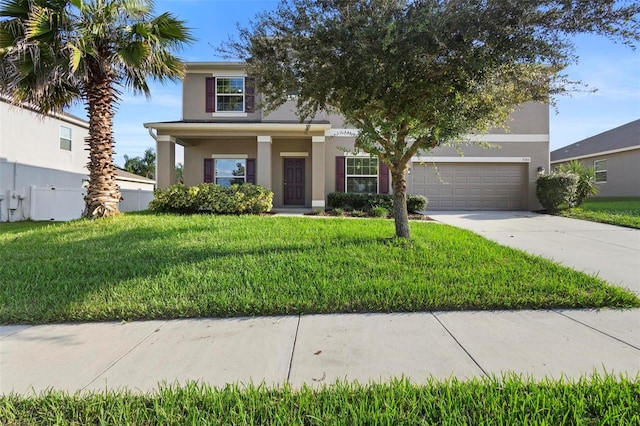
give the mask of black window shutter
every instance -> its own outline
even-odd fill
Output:
[[[255,79],[252,77],[245,77],[245,113],[255,113]]]
[[[211,183],[213,182],[214,166],[214,160],[212,159],[204,159],[204,182],[207,183]]]
[[[206,77],[206,112],[216,112],[216,77]]]
[[[345,156],[336,156],[336,177],[335,188],[336,192],[345,192]]]
[[[254,159],[247,159],[246,162],[246,181],[247,183],[256,184],[256,160]]]
[[[378,160],[379,164],[379,194],[389,194],[389,172],[388,168],[384,162]]]

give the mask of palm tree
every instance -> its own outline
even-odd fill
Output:
[[[595,178],[595,169],[592,167],[588,167],[578,160],[573,160],[569,162],[562,164],[558,169],[559,172],[566,173],[572,173],[578,176],[579,179],[572,207],[580,207],[587,198],[599,194],[599,188],[596,183]]]
[[[153,16],[153,0],[0,0],[0,94],[7,96],[16,104],[28,104],[42,114],[61,111],[78,101],[85,103],[89,119],[89,135],[87,139],[89,154],[89,184],[86,195],[84,216],[89,218],[108,217],[118,213],[118,204],[121,199],[115,180],[115,166],[113,162],[113,115],[123,89],[149,96],[148,78],[163,82],[182,78],[184,71],[183,63],[172,52],[193,40],[186,25],[169,13]]]
[[[129,172],[151,179],[155,178],[155,171],[156,155],[153,148],[147,148],[144,153],[144,157],[137,157],[129,158],[125,153],[124,158],[125,162],[124,165],[124,169]]]

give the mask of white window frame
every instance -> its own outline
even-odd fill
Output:
[[[241,156],[230,158],[225,157],[220,157],[214,158],[213,173],[213,180],[215,184],[219,185],[218,180],[219,178],[224,179],[238,179],[242,178],[245,184],[247,181],[247,157],[244,158]],[[218,175],[218,161],[225,161],[242,162],[244,169],[244,176],[222,175]]]
[[[59,130],[59,149],[66,151],[72,151],[72,139],[73,131],[71,127],[67,126],[60,125]],[[64,136],[63,133],[63,129],[69,130],[68,131],[68,139],[65,134]],[[68,149],[63,147],[63,141],[67,143],[68,143]]]
[[[601,159],[599,160],[594,160],[593,164],[594,170],[595,183],[599,184],[602,183],[607,183],[607,159]],[[602,170],[598,170],[598,166],[600,163],[604,163],[604,169]],[[604,174],[604,180],[598,180],[598,174]]]
[[[379,187],[380,183],[379,172],[380,163],[378,158],[368,156],[358,155],[353,156],[345,156],[345,192],[349,193],[349,178],[376,178],[376,192],[374,193],[379,193]],[[376,161],[376,171],[375,175],[367,174],[368,175],[360,174],[348,174],[350,160],[359,160],[366,159]]]
[[[215,86],[215,91],[216,113],[226,114],[241,113],[245,113],[246,96],[245,77],[239,76],[216,76]],[[218,93],[218,86],[221,80],[232,80],[234,79],[242,81],[242,90],[241,94],[235,93]],[[224,110],[220,108],[219,97],[231,97],[234,96],[242,96],[242,110]]]

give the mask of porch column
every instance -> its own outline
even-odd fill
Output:
[[[156,188],[165,188],[175,183],[175,144],[176,140],[174,137],[167,135],[160,135],[156,137],[157,145],[156,150],[157,154],[156,167]]]
[[[256,165],[257,169],[256,178],[256,183],[272,191],[272,172],[271,168],[272,156],[272,136],[257,136],[257,158]]]
[[[312,208],[323,209],[325,208],[325,175],[326,171],[325,164],[325,136],[312,136]]]

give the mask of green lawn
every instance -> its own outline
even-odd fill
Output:
[[[640,229],[640,197],[599,197],[587,199],[581,207],[566,210],[559,212],[562,216],[599,222]]]
[[[243,316],[343,312],[382,312],[489,309],[616,307],[640,306],[640,300],[630,292],[607,284],[601,280],[497,244],[472,233],[437,223],[415,222],[411,224],[413,239],[409,242],[392,239],[394,224],[391,220],[241,216],[184,216],[141,214],[124,214],[115,218],[97,221],[76,221],[48,226],[0,224],[0,323],[43,323],[47,322]]]
[[[125,425],[394,425],[398,424],[481,425],[640,425],[640,380],[596,375],[575,382],[549,381],[536,382],[512,376],[496,379],[475,379],[463,382],[453,379],[442,382],[431,380],[422,385],[414,385],[403,379],[384,384],[338,383],[315,390],[307,387],[295,391],[289,387],[274,389],[263,387],[229,385],[223,389],[215,389],[203,384],[190,383],[182,387],[161,387],[157,392],[141,395],[129,392],[74,395],[49,391],[38,396],[0,396],[0,425],[77,425],[94,424]]]

